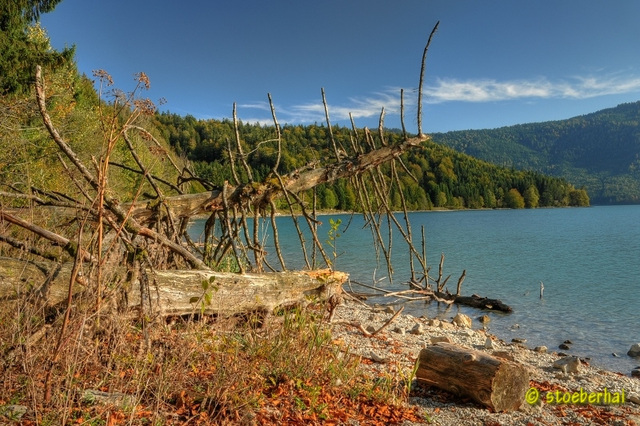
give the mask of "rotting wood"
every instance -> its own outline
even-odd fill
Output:
[[[507,313],[512,312],[512,308],[498,299],[493,299],[476,295],[468,296],[458,296],[447,293],[441,292],[422,291],[421,293],[428,295],[438,302],[448,304],[458,304],[473,307],[479,309],[503,312]]]
[[[519,409],[525,400],[525,394],[529,386],[529,375],[525,367],[518,363],[501,358],[497,358],[483,352],[444,342],[440,342],[422,349],[419,355],[416,377],[419,384],[426,386],[434,386],[460,396],[470,397],[476,402],[497,412],[506,411],[511,411]]]
[[[493,299],[476,295],[470,296],[456,296],[453,303],[474,307],[480,309],[484,309],[488,310],[504,312],[512,312],[512,308],[504,303],[498,299]]]
[[[241,274],[196,270],[183,270],[147,271],[152,282],[149,294],[145,294],[145,307],[151,299],[151,312],[162,316],[198,314],[228,316],[253,312],[271,312],[280,307],[295,305],[303,305],[311,301],[325,301],[335,295],[341,295],[342,285],[349,276],[342,272],[325,270],[267,273],[254,274],[248,273]],[[64,264],[54,276],[47,277],[51,265],[8,258],[0,258],[0,300],[10,300],[29,291],[45,299],[45,306],[54,306],[66,300],[72,264]],[[127,308],[138,308],[141,303],[139,284],[133,283],[126,292]],[[203,281],[209,283],[210,299],[206,304],[204,297]],[[72,289],[76,294],[86,287],[78,285]],[[123,267],[120,275],[125,276],[126,272]]]

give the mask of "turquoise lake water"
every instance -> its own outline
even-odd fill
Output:
[[[421,228],[425,229],[428,264],[432,266],[430,276],[436,276],[441,253],[445,255],[443,276],[452,275],[448,283],[449,290],[454,292],[459,275],[466,269],[466,277],[462,287],[462,295],[474,294],[500,299],[515,310],[510,314],[487,313],[492,318],[488,329],[501,339],[525,338],[529,347],[544,345],[558,352],[558,345],[567,339],[573,342],[572,349],[564,352],[590,358],[593,365],[628,374],[640,361],[625,355],[631,345],[640,341],[640,206],[599,206],[586,208],[422,212],[409,214],[415,242],[420,242]],[[370,230],[364,229],[362,216],[336,215],[321,216],[319,235],[323,241],[327,239],[330,218],[342,220],[337,246],[336,269],[350,273],[350,280],[390,289],[407,289],[406,281],[410,278],[408,252],[399,232],[393,232],[393,280],[384,279],[388,274],[384,260],[377,258]],[[288,270],[303,267],[300,244],[289,217],[278,218],[278,229]],[[461,312],[475,318],[487,312],[463,307],[439,308],[436,303],[406,302],[405,313],[450,318]],[[273,231],[266,224],[263,229],[269,253],[275,252],[268,241]],[[192,225],[192,233],[196,238],[203,228],[203,220]],[[539,298],[540,281],[544,283],[544,299]],[[390,303],[389,298],[377,298],[371,302]],[[353,285],[354,291],[371,292],[365,288]],[[332,250],[325,243],[325,250]]]

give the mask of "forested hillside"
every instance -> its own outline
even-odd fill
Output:
[[[495,166],[434,143],[429,142],[402,157],[407,170],[399,170],[405,187],[401,195],[394,186],[391,190],[393,208],[402,209],[402,195],[410,209],[419,210],[438,208],[516,208],[546,206],[580,206],[589,204],[588,194],[562,179],[552,178],[539,173]],[[229,143],[235,141],[235,130],[232,120],[198,120],[190,116],[183,117],[169,113],[156,114],[158,131],[178,153],[192,161],[199,175],[218,185],[231,178],[227,150]],[[281,173],[286,173],[320,159],[329,157],[330,138],[326,125],[286,125],[282,127]],[[255,124],[239,123],[239,134],[249,154],[247,160],[254,173],[254,179],[259,180],[267,176],[276,162],[275,127]],[[358,208],[353,188],[346,180],[333,185],[318,187],[319,207],[323,209],[353,210]],[[339,144],[349,147],[352,129],[333,126],[333,135]],[[391,144],[401,139],[400,133],[386,133],[387,142]],[[359,130],[357,138],[365,138],[365,130]],[[255,150],[259,143],[261,150]]]
[[[431,135],[436,142],[473,156],[496,164],[519,169],[529,169],[555,176],[563,177],[578,187],[586,187],[593,204],[640,203],[640,102],[634,102],[565,120],[526,124],[487,130],[458,131]]]
[[[59,1],[34,3],[24,0],[21,8],[27,13],[11,15],[14,19],[1,20],[0,57],[0,145],[0,193],[2,202],[15,206],[27,202],[14,194],[58,193],[68,197],[72,190],[66,182],[68,176],[67,165],[56,155],[57,149],[44,126],[36,105],[33,85],[35,65],[41,65],[48,93],[48,107],[52,120],[81,159],[89,164],[108,150],[110,184],[120,201],[149,197],[153,193],[119,133],[109,134],[108,128],[123,127],[135,116],[135,128],[145,128],[147,133],[137,133],[129,140],[152,176],[177,184],[178,170],[189,162],[197,176],[216,185],[233,180],[227,147],[240,138],[252,176],[249,180],[245,169],[236,170],[242,181],[260,182],[267,179],[278,162],[278,173],[285,173],[333,157],[328,129],[325,125],[282,125],[281,152],[277,149],[275,126],[240,123],[237,134],[232,120],[198,120],[192,117],[159,112],[142,96],[148,81],[143,73],[137,75],[137,87],[117,89],[106,72],[98,71],[92,78],[79,75],[73,57],[74,48],[59,52],[52,49],[45,31],[36,23],[38,15],[52,10]],[[398,170],[403,185],[389,185],[391,208],[421,210],[436,208],[516,208],[546,206],[580,206],[590,204],[587,193],[574,187],[568,180],[551,178],[539,172],[514,170],[521,164],[507,162],[510,155],[497,163],[506,164],[509,168],[497,167],[428,141],[419,148],[403,155],[403,167]],[[356,210],[360,209],[354,187],[346,179],[317,186],[318,209]],[[337,144],[350,150],[354,138],[372,148],[401,141],[402,135],[387,130],[382,142],[376,131],[373,136],[360,128],[355,136],[352,129],[334,126],[332,130]],[[186,184],[179,182],[184,191],[201,191],[205,188],[195,179]],[[388,165],[381,169],[388,179],[393,172]],[[6,17],[13,8],[5,10]]]

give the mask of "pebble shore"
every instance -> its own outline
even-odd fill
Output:
[[[366,361],[362,364],[374,375],[394,375],[404,378],[410,376],[421,349],[439,341],[445,341],[523,364],[528,371],[531,383],[552,391],[571,392],[597,392],[624,393],[625,402],[617,405],[549,404],[545,403],[545,391],[540,393],[540,401],[532,405],[523,401],[520,410],[503,413],[496,413],[469,400],[432,388],[424,388],[414,380],[412,387],[418,396],[412,396],[409,402],[424,408],[431,422],[424,424],[449,425],[586,425],[596,424],[640,425],[640,379],[596,368],[583,361],[577,366],[577,371],[570,372],[576,365],[561,370],[553,365],[564,356],[555,352],[544,352],[545,348],[528,348],[525,342],[505,342],[486,332],[478,320],[474,318],[471,329],[466,325],[456,325],[452,321],[438,320],[401,314],[396,316],[383,330],[376,332],[393,317],[399,306],[370,306],[348,298],[336,307],[332,320],[332,333],[335,343],[345,351],[359,355]]]

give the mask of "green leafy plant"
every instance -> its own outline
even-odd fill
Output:
[[[341,235],[339,231],[339,228],[342,222],[342,219],[336,219],[330,218],[329,220],[330,228],[328,232],[328,239],[326,240],[327,244],[331,247],[332,251],[331,250],[333,261],[332,259],[331,264],[332,270],[335,265],[338,256],[337,247],[337,240]]]
[[[208,280],[202,280],[201,285],[203,292],[201,296],[195,296],[190,298],[189,302],[194,305],[194,311],[195,313],[195,308],[199,303],[200,307],[200,317],[204,314],[206,307],[210,306],[212,302],[213,292],[219,290],[219,287],[213,284],[215,280],[215,276],[211,276]]]

